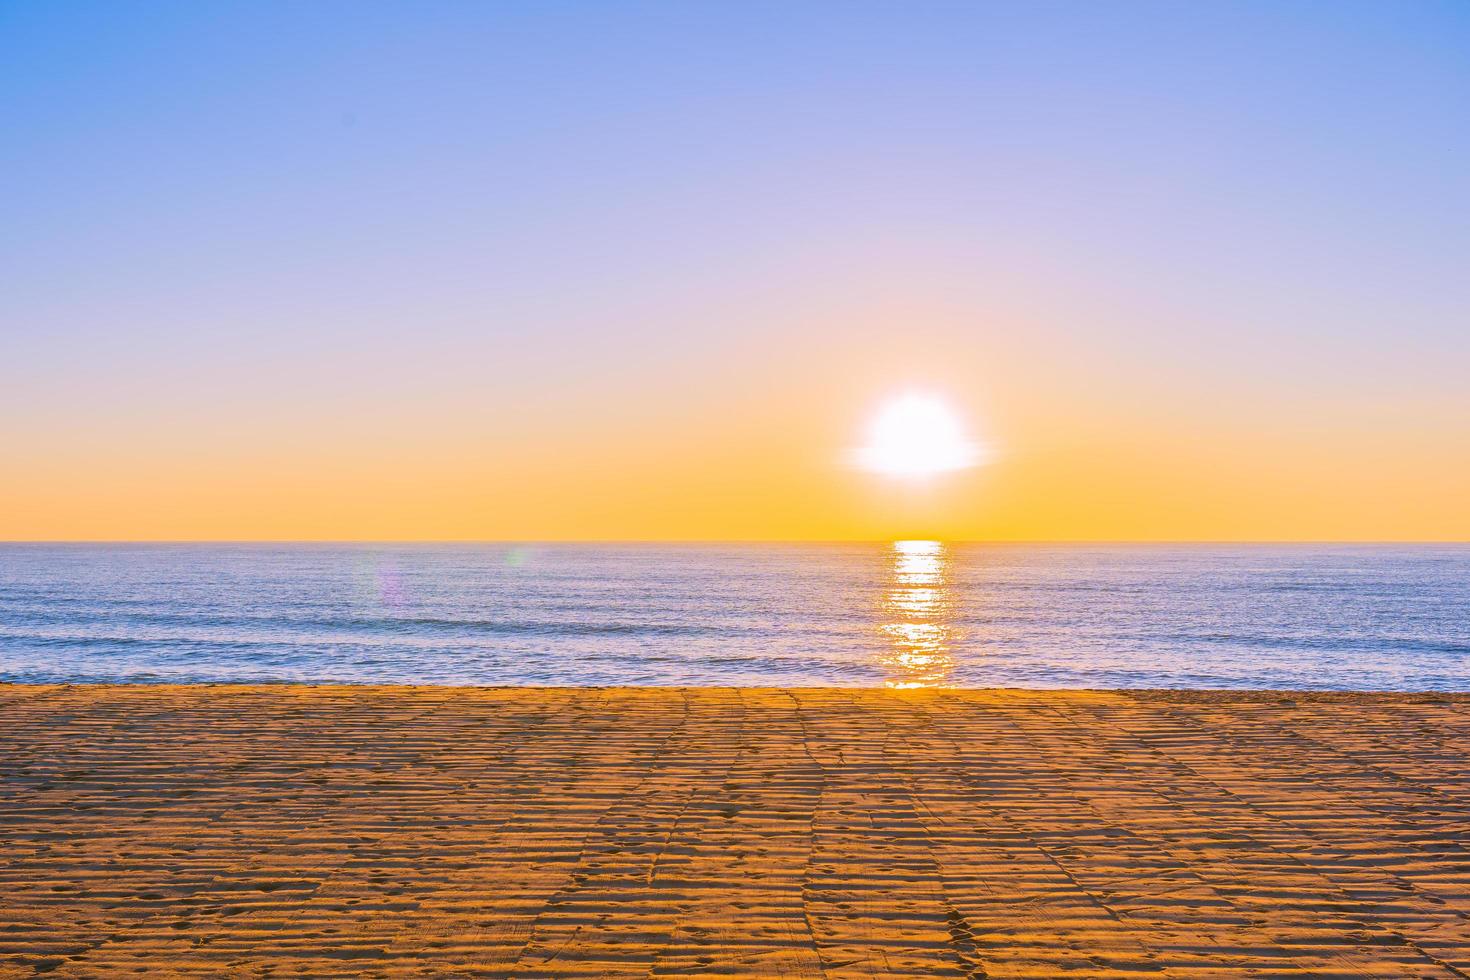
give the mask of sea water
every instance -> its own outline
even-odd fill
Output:
[[[506,544],[0,545],[0,679],[23,682],[328,682],[499,685],[813,685],[1120,688],[1238,688],[1376,690],[1470,690],[1470,546],[1166,545],[991,545],[914,541],[861,544],[640,545]]]

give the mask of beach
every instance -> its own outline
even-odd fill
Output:
[[[1452,694],[711,688],[515,688],[83,684],[0,686],[0,977],[170,975],[937,977],[1463,977],[1470,974],[1470,696]]]

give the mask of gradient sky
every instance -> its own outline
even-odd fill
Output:
[[[1470,539],[1470,6],[1463,3],[252,3],[0,3],[0,539],[564,538]],[[916,490],[852,469],[843,458],[884,396],[915,388],[942,393],[995,452],[989,465]]]

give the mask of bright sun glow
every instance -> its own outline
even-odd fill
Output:
[[[969,440],[960,422],[940,399],[927,395],[909,394],[894,399],[883,406],[872,424],[867,445],[857,451],[858,463],[866,469],[893,476],[917,478],[968,468],[981,461],[981,448]]]

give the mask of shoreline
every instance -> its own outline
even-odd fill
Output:
[[[279,680],[211,681],[139,680],[119,681],[34,681],[0,680],[0,691],[50,689],[219,689],[275,691],[294,689],[390,692],[434,691],[463,692],[566,692],[646,691],[685,692],[716,691],[784,692],[869,692],[896,695],[973,695],[994,694],[1069,695],[1110,694],[1145,697],[1182,697],[1199,696],[1222,699],[1286,697],[1314,700],[1372,698],[1399,699],[1445,699],[1470,703],[1470,690],[1213,687],[1053,687],[928,685],[912,687],[869,684],[752,685],[740,684],[497,684],[385,683],[379,682]]]
[[[0,977],[176,974],[639,976],[720,973],[737,976],[1246,976],[1291,973],[1454,978],[1470,968],[1470,693],[1318,691],[436,686],[133,683],[104,685],[0,684]]]

